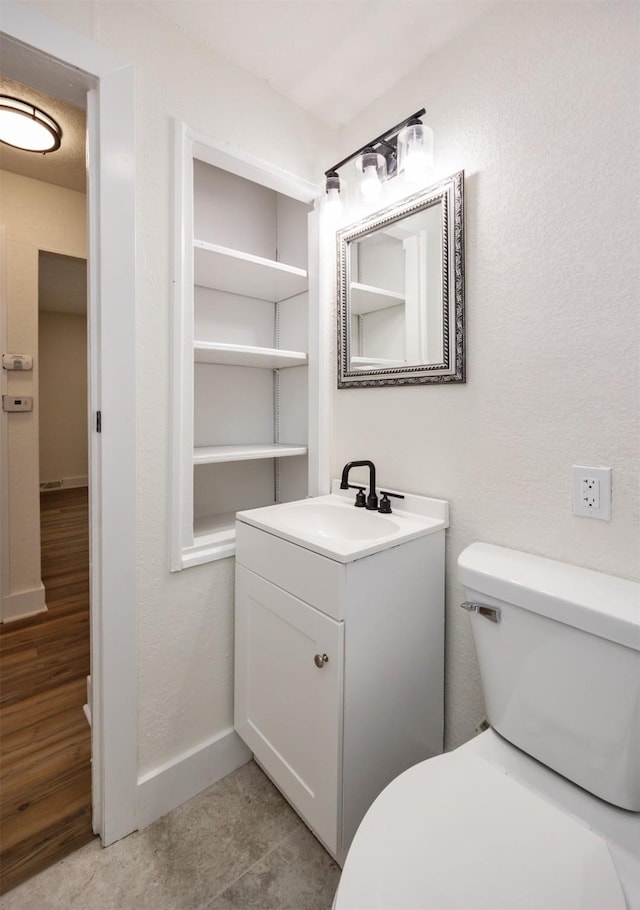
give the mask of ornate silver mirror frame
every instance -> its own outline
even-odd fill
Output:
[[[338,389],[394,385],[465,382],[464,217],[464,172],[460,171],[435,185],[337,232],[338,288]],[[376,351],[363,351],[363,324],[368,316],[372,328],[367,335],[376,336]],[[377,281],[364,281],[358,271],[367,261]],[[381,287],[386,282],[388,302],[372,304],[362,299],[381,298]],[[389,251],[394,261],[386,261],[385,246],[394,243],[400,252]]]

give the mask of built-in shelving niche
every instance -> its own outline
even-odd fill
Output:
[[[178,123],[176,145],[176,203],[181,228],[176,247],[176,347],[174,385],[174,423],[180,430],[174,445],[174,520],[171,567],[176,570],[234,554],[236,511],[305,497],[310,492],[309,439],[317,436],[317,410],[309,407],[309,311],[318,294],[309,293],[309,221],[317,218],[311,204],[317,188],[265,166],[230,156],[227,151],[196,139],[184,125]]]

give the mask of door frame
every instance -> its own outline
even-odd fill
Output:
[[[88,175],[88,299],[90,415],[91,426],[89,436],[91,600],[92,760],[93,827],[105,846],[137,829],[137,688],[136,543],[135,198],[135,115],[133,67],[101,46],[13,0],[3,0],[1,41],[4,74],[87,109]],[[96,431],[96,412],[102,412],[102,433]]]

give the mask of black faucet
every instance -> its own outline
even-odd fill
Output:
[[[353,461],[346,464],[343,468],[340,489],[349,489],[348,477],[351,469],[357,467],[369,467],[369,493],[366,499],[365,507],[369,510],[377,510],[378,506],[378,498],[376,494],[376,471],[375,466],[372,461],[366,460],[361,461]]]

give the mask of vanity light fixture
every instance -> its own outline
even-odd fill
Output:
[[[340,178],[336,171],[331,170],[325,173],[326,181],[326,203],[331,206],[340,205],[340,201],[341,185]]]
[[[59,124],[45,112],[31,103],[6,95],[0,95],[0,142],[25,151],[39,152],[44,154],[57,150],[61,144],[62,130]]]
[[[397,139],[397,165],[399,173],[404,173],[408,180],[416,181],[425,176],[432,167],[434,162],[433,149],[433,131],[427,126],[423,125],[419,117],[412,117],[407,124],[399,131]]]
[[[355,159],[356,168],[359,173],[358,187],[360,195],[365,201],[373,201],[381,196],[384,182],[402,172],[411,180],[423,175],[428,167],[433,166],[433,132],[429,127],[425,127],[420,119],[426,112],[424,107],[344,158],[325,172],[327,203],[335,203],[340,201],[341,182],[338,172],[343,166]]]

